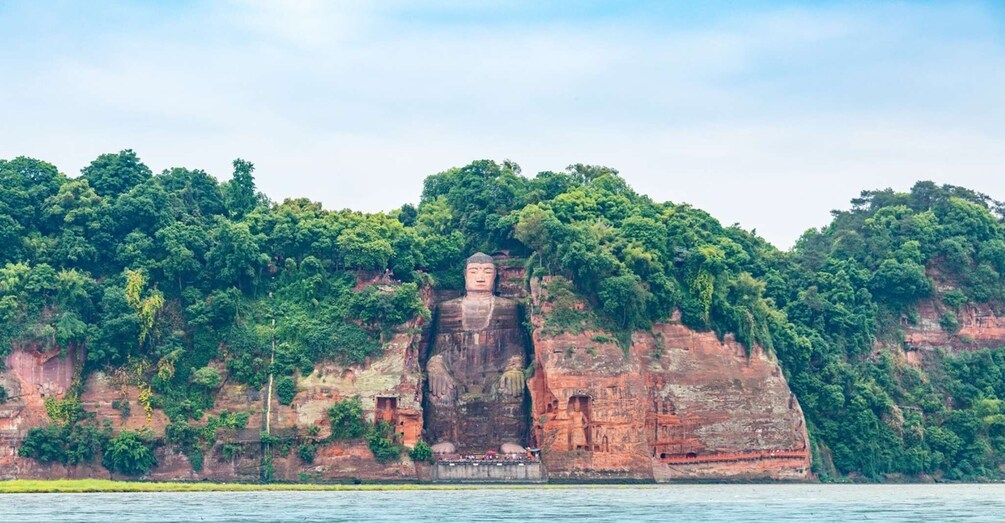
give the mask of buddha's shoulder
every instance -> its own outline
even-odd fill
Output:
[[[456,298],[439,302],[436,306],[441,312],[453,310],[460,310],[464,297],[460,297]]]
[[[512,309],[516,309],[519,303],[514,299],[496,296],[494,299],[494,307],[497,309],[503,308]]]

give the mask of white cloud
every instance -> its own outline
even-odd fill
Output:
[[[692,25],[643,13],[593,20],[506,21],[507,3],[489,4],[489,15],[476,20],[406,20],[400,3],[238,2],[179,13],[149,27],[92,36],[84,53],[54,48],[50,56],[10,64],[10,82],[0,85],[0,119],[17,124],[0,126],[0,158],[23,154],[49,159],[71,174],[101,153],[131,147],[156,170],[175,165],[198,166],[226,179],[234,156],[255,161],[259,185],[274,198],[307,195],[335,208],[388,209],[418,198],[422,177],[478,158],[514,159],[529,173],[584,162],[616,166],[636,188],[657,198],[691,202],[728,223],[737,221],[782,246],[790,245],[804,228],[825,224],[831,208],[842,207],[862,189],[890,186],[905,189],[920,177],[969,186],[1005,199],[1005,182],[999,176],[1005,133],[1005,60],[1000,31],[979,7],[898,5],[785,9],[748,13],[718,13]],[[440,13],[477,14],[477,8],[452,6],[447,2],[436,5]]]

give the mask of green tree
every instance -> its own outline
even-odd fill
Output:
[[[222,382],[222,378],[218,370],[214,367],[207,366],[196,370],[192,375],[192,382],[211,390],[219,387]]]
[[[387,463],[399,460],[404,447],[398,443],[393,426],[387,421],[381,420],[376,426],[372,428],[367,438],[368,447],[374,455],[375,459],[380,463]]]
[[[232,216],[239,217],[243,216],[255,208],[259,201],[253,176],[254,166],[251,162],[236,158],[233,162],[233,175],[231,180],[224,185],[224,193],[227,209]]]
[[[409,457],[416,462],[423,462],[432,460],[433,456],[432,448],[424,441],[420,440],[409,452]]]
[[[281,404],[286,405],[292,404],[296,394],[296,387],[294,379],[289,376],[282,376],[276,383],[276,393]]]
[[[224,202],[224,195],[217,180],[202,170],[191,170],[183,168],[174,168],[163,171],[157,178],[157,183],[170,195],[171,209],[180,220],[188,216],[196,218],[207,218],[211,216],[224,214],[227,209]]]
[[[81,178],[99,195],[105,197],[116,197],[141,184],[152,177],[150,169],[142,163],[134,151],[128,149],[115,153],[102,154],[81,171]]]
[[[246,223],[237,223],[224,219],[216,219],[209,233],[209,248],[206,254],[206,268],[213,275],[218,285],[235,285],[242,289],[248,290],[257,280],[260,271],[267,261],[267,255],[263,254],[259,246],[260,238],[252,234]]]
[[[910,303],[920,298],[928,296],[932,291],[933,285],[926,275],[924,267],[919,264],[910,262],[901,262],[891,259],[887,259],[880,264],[873,279],[872,290],[877,295],[885,297],[896,303]]]
[[[122,431],[110,440],[104,454],[103,464],[108,470],[128,476],[142,476],[148,473],[157,463],[153,448],[153,436],[150,432]]]
[[[649,293],[644,287],[639,277],[635,275],[623,275],[605,279],[601,284],[600,289],[597,295],[603,311],[616,321],[617,325],[622,329],[630,329],[643,326],[648,322],[647,313],[647,303],[649,299]]]
[[[336,440],[354,439],[362,437],[366,434],[366,426],[363,418],[362,405],[361,400],[357,397],[353,397],[334,403],[328,410],[329,419],[332,430],[331,439]]]
[[[58,172],[55,166],[46,162],[21,156],[11,160],[0,160],[0,215],[8,215],[26,231],[36,231],[42,224],[43,201],[56,194],[66,178]]]

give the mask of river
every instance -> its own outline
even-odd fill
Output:
[[[391,491],[141,493],[92,494],[0,494],[0,522],[134,522],[173,521],[183,522],[276,521],[385,521],[449,523],[475,521],[545,521],[550,523],[588,521],[687,521],[710,522],[735,521],[808,522],[851,521],[904,522],[1005,521],[1005,484],[935,485],[730,485],[613,486],[609,487]]]

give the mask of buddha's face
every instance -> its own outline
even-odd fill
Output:
[[[471,263],[466,266],[465,275],[465,287],[468,292],[485,293],[491,293],[494,289],[496,269],[493,263]]]

